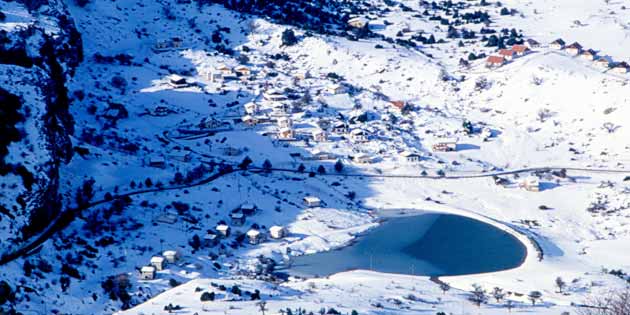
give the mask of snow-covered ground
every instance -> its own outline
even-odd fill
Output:
[[[126,193],[148,186],[172,187],[181,181],[175,173],[199,175],[196,180],[218,172],[209,161],[239,163],[248,155],[258,167],[267,159],[276,168],[296,169],[303,163],[306,173],[276,172],[267,173],[235,172],[203,185],[134,196],[121,210],[106,204],[87,211],[32,256],[17,260],[1,268],[2,277],[19,279],[39,292],[39,296],[22,292],[20,310],[38,312],[54,309],[73,314],[105,314],[121,311],[121,298],[110,299],[100,286],[109,277],[123,274],[133,306],[123,314],[162,314],[166,305],[180,305],[187,314],[255,314],[261,309],[260,301],[230,291],[234,285],[250,293],[258,289],[270,315],[289,308],[317,312],[323,308],[362,314],[503,314],[506,302],[492,299],[478,307],[468,301],[473,284],[505,290],[517,313],[556,314],[575,311],[571,303],[582,303],[587,296],[626,285],[608,270],[630,270],[630,197],[623,173],[602,173],[569,169],[566,177],[546,171],[538,174],[542,190],[536,193],[517,187],[524,174],[499,176],[509,183],[498,186],[492,176],[460,179],[318,176],[318,166],[333,174],[335,160],[343,161],[345,174],[433,176],[439,171],[452,176],[535,167],[624,169],[630,160],[629,75],[605,71],[586,60],[546,47],[549,41],[559,37],[602,51],[619,61],[629,58],[626,22],[630,15],[620,2],[502,1],[503,5],[523,13],[501,17],[497,6],[468,8],[489,10],[493,22],[488,27],[517,29],[543,45],[495,70],[485,68],[485,59],[471,61],[468,69],[457,64],[471,52],[492,54],[495,50],[474,39],[460,45],[450,38],[446,43],[407,48],[376,38],[353,41],[342,37],[313,34],[295,28],[299,43],[286,47],[281,44],[285,27],[254,16],[237,14],[216,4],[199,8],[195,4],[118,2],[95,0],[84,8],[70,7],[83,38],[86,58],[69,87],[71,92],[82,91],[71,106],[76,124],[74,145],[90,150],[84,157],[76,156],[61,175],[68,197],[88,178],[95,178],[96,200],[108,193]],[[461,214],[492,224],[517,236],[529,249],[523,266],[502,272],[439,278],[453,287],[444,294],[439,285],[425,277],[387,274],[361,270],[315,279],[294,279],[272,282],[253,278],[262,256],[282,264],[293,255],[329,250],[350,243],[355,236],[376,225],[380,215],[401,209]],[[351,129],[361,129],[370,135],[367,142],[327,129],[328,141],[277,141],[274,104],[262,96],[273,88],[295,95],[302,108],[289,115],[296,134],[310,134],[328,120],[334,123],[341,116]],[[377,33],[392,37],[405,29],[445,38],[447,27],[418,13],[426,10],[416,1],[402,1],[412,12],[395,7],[374,17]],[[260,209],[217,247],[196,249],[189,244],[195,235],[202,237],[222,221],[230,223],[229,211],[251,202]],[[220,65],[246,64],[253,72],[252,79],[215,83],[203,75],[206,70]],[[170,249],[179,251],[180,261],[157,273],[157,280],[140,280],[137,268],[148,264],[151,257]],[[255,225],[263,232],[274,224],[288,228],[288,237],[252,246],[236,239]],[[230,124],[229,131],[187,136],[183,129],[193,129],[208,117]],[[240,121],[245,103],[259,103],[259,117],[273,120],[248,127]],[[41,283],[23,274],[24,262],[51,262],[53,273],[40,272]],[[433,152],[431,144],[445,137],[459,137],[458,152]],[[62,265],[75,265],[80,275],[65,289],[58,284]],[[487,142],[479,134],[467,135],[461,130],[464,119],[492,132]],[[183,47],[158,53],[152,49],[156,42],[181,37]],[[95,55],[130,54],[131,65],[96,60]],[[235,56],[217,53],[211,36],[221,27],[220,38]],[[174,88],[166,83],[173,72],[193,83],[187,88]],[[305,208],[302,197],[316,195],[325,203],[321,208]],[[414,109],[402,115],[388,101],[408,101]],[[413,150],[423,157],[420,162],[408,162],[400,153]],[[533,307],[527,296],[530,291],[542,291],[542,301]],[[303,158],[319,152],[335,155],[326,161]],[[374,164],[360,164],[354,158],[362,153],[372,156]],[[341,81],[346,90],[336,95],[326,89]],[[215,301],[200,301],[203,292],[215,292]],[[151,167],[150,161],[165,156],[164,167]],[[568,284],[561,293],[555,285],[558,276]],[[7,14],[10,23],[33,18]],[[154,114],[158,105],[169,110],[166,116]],[[175,223],[162,222],[167,215],[177,218]],[[539,259],[535,243],[543,250],[543,260]],[[225,150],[240,151],[228,156]],[[123,116],[117,104],[126,108]],[[465,26],[478,30],[479,24]]]

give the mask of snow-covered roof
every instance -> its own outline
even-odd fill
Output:
[[[278,225],[274,226],[273,226],[269,228],[269,231],[272,233],[276,233],[280,232],[284,230],[284,227],[280,226],[276,226]]]
[[[177,254],[178,253],[174,250],[167,250],[163,252],[163,256],[167,257],[172,256],[176,256]]]
[[[141,272],[144,273],[151,273],[155,272],[156,268],[153,266],[144,266],[141,268]]]
[[[255,229],[251,229],[246,233],[248,237],[256,237],[260,235],[261,234],[260,231],[259,231]]]
[[[420,156],[420,154],[418,153],[413,152],[409,151],[403,151],[401,154],[401,156],[405,157],[416,156]]]
[[[230,217],[233,218],[239,219],[244,217],[244,214],[242,213],[238,212],[236,213],[232,213],[231,212]]]
[[[219,231],[225,231],[231,228],[227,225],[223,224],[220,224],[216,226],[216,229]]]
[[[165,259],[164,257],[160,256],[153,256],[150,260],[151,263],[163,263]]]
[[[252,210],[256,209],[256,206],[255,205],[250,203],[245,203],[247,204],[243,204],[239,207],[242,209],[248,210]]]
[[[318,197],[312,196],[307,196],[303,198],[304,200],[305,201],[311,203],[319,202],[321,201]]]

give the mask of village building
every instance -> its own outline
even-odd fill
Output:
[[[540,190],[540,183],[538,177],[534,176],[530,176],[526,178],[518,185],[521,187],[529,191],[535,192],[539,192]]]
[[[230,236],[230,232],[231,230],[229,226],[225,224],[218,224],[215,229],[219,234],[222,237],[228,237]]]
[[[588,49],[583,51],[582,52],[580,55],[581,58],[587,60],[592,61],[596,58],[597,52],[592,49]]]
[[[283,101],[287,99],[286,95],[281,91],[277,89],[269,89],[263,93],[263,98],[268,101],[273,101],[278,102]]]
[[[293,124],[291,117],[283,116],[277,119],[277,124],[280,129],[285,128],[292,128]]]
[[[350,137],[352,141],[361,143],[362,142],[367,142],[368,140],[368,136],[367,132],[361,129],[353,129],[350,133]]]
[[[404,111],[407,104],[405,101],[401,101],[400,100],[396,101],[390,101],[390,103],[395,110],[399,112],[403,112]]]
[[[528,38],[525,42],[527,46],[531,49],[539,48],[540,47],[540,43],[534,39]]]
[[[221,73],[224,76],[233,76],[234,74],[232,68],[224,64],[218,64],[215,68],[215,72]]]
[[[244,105],[244,109],[246,114],[251,115],[255,115],[257,114],[259,109],[257,104],[253,102],[249,102]]]
[[[333,94],[341,94],[345,92],[345,87],[339,84],[331,84],[333,85],[329,85],[326,89],[328,93]]]
[[[241,65],[234,68],[234,72],[238,75],[245,77],[249,77],[251,75],[251,71],[249,67],[242,65]]]
[[[206,118],[202,119],[198,126],[199,128],[204,129],[215,129],[230,128],[229,123],[221,120],[219,120],[213,117],[204,117]]]
[[[285,102],[279,102],[274,104],[273,108],[273,112],[274,116],[284,116],[290,114],[292,110],[291,105]]]
[[[596,66],[603,69],[607,69],[610,67],[611,61],[609,58],[605,57],[598,57],[594,62]]]
[[[627,74],[630,69],[630,65],[627,65],[629,64],[625,62],[622,62],[618,63],[613,67],[611,71],[612,71],[619,74]]]
[[[162,253],[162,254],[165,258],[167,262],[172,264],[177,262],[177,261],[179,258],[177,251],[173,250],[167,250]]]
[[[344,134],[348,132],[348,126],[346,123],[342,122],[338,122],[334,124],[332,128],[332,131],[337,134]]]
[[[278,132],[277,134],[277,138],[281,140],[293,140],[294,138],[294,133],[293,129],[289,128],[281,128]]]
[[[497,68],[505,64],[505,59],[501,56],[489,56],[486,60],[486,67],[491,68]]]
[[[317,197],[311,196],[307,196],[303,198],[303,203],[308,207],[319,207],[321,204],[321,200]]]
[[[213,247],[217,245],[218,243],[218,237],[216,234],[212,233],[207,233],[203,238],[203,246],[208,248],[209,247]]]
[[[419,162],[422,158],[423,157],[419,154],[414,152],[407,151],[405,151],[401,153],[401,156],[406,159],[407,162],[414,163]]]
[[[244,225],[246,219],[244,214],[240,212],[236,212],[234,213],[230,213],[231,224],[235,226],[240,226]]]
[[[165,265],[165,258],[161,256],[153,256],[150,261],[150,265],[154,267],[155,267],[156,270],[160,271],[164,269]]]
[[[280,239],[285,237],[286,235],[286,230],[284,227],[280,226],[273,226],[269,228],[269,233],[271,238],[276,239]]]
[[[361,153],[354,156],[353,159],[354,162],[360,164],[370,164],[374,162],[374,158],[373,157],[369,155],[364,153]]]
[[[529,52],[529,47],[525,45],[513,45],[511,50],[518,56],[522,56]]]
[[[183,77],[176,74],[175,74],[168,76],[168,85],[169,85],[174,88],[184,88],[189,86],[190,85],[187,81],[187,79]]]
[[[583,48],[579,43],[575,42],[565,47],[565,51],[569,54],[575,56],[579,55],[581,52]]]
[[[360,17],[352,17],[354,18],[350,18],[347,23],[348,23],[349,26],[355,28],[365,28],[367,27],[369,22],[366,18]]]
[[[240,206],[240,210],[244,215],[249,216],[254,215],[257,209],[257,206],[253,204],[249,203],[245,204],[243,204]]]
[[[327,141],[327,136],[325,131],[321,129],[317,129],[317,130],[312,131],[311,135],[313,140],[317,142],[323,142]]]
[[[148,165],[151,167],[160,168],[165,168],[166,166],[166,161],[164,157],[158,156],[153,156],[155,157],[150,157],[148,161]]]
[[[202,71],[201,75],[207,80],[214,83],[220,83],[224,81],[224,77],[222,72],[215,69],[206,69]]]
[[[514,51],[510,49],[500,49],[499,52],[499,56],[503,57],[505,60],[509,61],[513,60],[515,52],[516,51]]]
[[[140,271],[140,279],[143,280],[151,280],[155,279],[156,273],[156,268],[153,266],[143,266]]]
[[[246,115],[240,118],[243,123],[244,124],[248,126],[253,126],[257,125],[258,121],[259,120],[255,117],[250,115]]]
[[[564,40],[560,39],[557,39],[555,40],[549,44],[549,47],[553,49],[560,50],[564,48],[565,44]]]
[[[249,243],[253,245],[259,244],[262,240],[263,235],[262,234],[261,232],[255,229],[250,229],[246,234]]]
[[[443,152],[456,151],[457,149],[457,139],[453,138],[445,138],[437,140],[432,146],[433,150],[434,151],[439,152]]]
[[[303,156],[302,160],[331,160],[336,159],[336,155],[316,149],[317,150],[313,150],[311,154]]]

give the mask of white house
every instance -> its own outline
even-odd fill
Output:
[[[250,115],[254,115],[258,113],[258,106],[257,104],[253,102],[249,102],[244,105],[244,109],[247,114]]]
[[[413,152],[407,151],[405,151],[401,153],[401,156],[406,159],[407,162],[415,163],[420,161],[422,157],[421,156],[420,154]]]
[[[291,128],[293,125],[292,119],[290,117],[282,116],[277,119],[277,124],[280,129],[285,128]]]
[[[321,204],[321,200],[317,197],[311,196],[307,196],[303,198],[303,203],[308,207],[319,207]]]
[[[262,240],[262,235],[259,230],[254,229],[250,229],[246,234],[247,237],[250,244],[254,245],[259,244]]]
[[[367,132],[361,129],[353,129],[350,133],[350,137],[352,141],[357,142],[366,142],[368,141],[368,137]]]
[[[529,191],[537,192],[540,191],[540,184],[539,179],[535,176],[530,176],[526,178],[518,185],[521,187]]]
[[[432,147],[434,151],[439,152],[443,152],[456,151],[457,149],[457,141],[459,141],[455,138],[441,138],[443,139],[438,139],[433,145]]]
[[[163,252],[163,255],[168,263],[174,263],[178,260],[179,256],[176,250],[167,250]]]
[[[333,94],[341,94],[345,92],[345,88],[342,85],[338,84],[331,84],[333,85],[329,85],[326,89],[328,93]]]
[[[270,237],[274,239],[280,239],[286,236],[286,230],[284,227],[280,226],[273,226],[269,228]]]
[[[159,271],[164,269],[165,265],[165,258],[161,256],[153,256],[150,261],[150,265],[154,267],[155,267],[155,269]]]
[[[327,136],[325,131],[321,129],[317,129],[312,132],[312,137],[314,141],[319,142],[323,142],[327,141]]]
[[[151,280],[155,279],[156,272],[156,268],[153,266],[144,266],[141,268],[140,275],[140,279],[143,280]]]
[[[225,237],[229,237],[230,233],[230,228],[228,225],[224,224],[220,224],[218,225],[217,225],[215,229],[216,229],[220,236]]]

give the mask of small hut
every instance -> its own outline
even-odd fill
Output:
[[[321,204],[321,200],[317,197],[311,196],[307,196],[303,198],[303,203],[308,207],[319,207]]]
[[[216,226],[216,229],[220,236],[223,237],[229,237],[230,235],[230,228],[228,225],[224,224],[220,224]]]
[[[156,268],[153,266],[143,266],[140,271],[140,279],[143,280],[151,280],[155,279],[156,273]]]
[[[165,258],[161,256],[153,256],[150,261],[150,265],[154,267],[155,267],[155,269],[159,271],[164,269],[165,265]]]
[[[286,230],[284,227],[280,226],[274,226],[270,227],[269,231],[271,238],[276,239],[280,239],[286,236]]]
[[[176,263],[176,262],[179,258],[177,251],[173,250],[167,250],[163,252],[163,255],[168,263]]]

